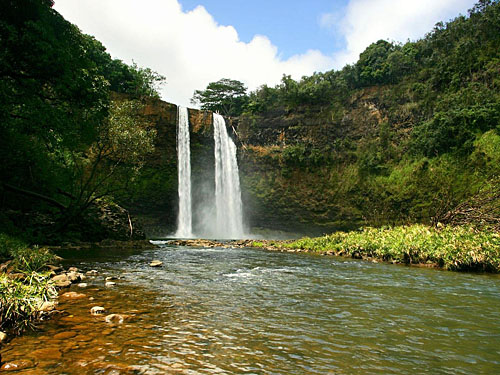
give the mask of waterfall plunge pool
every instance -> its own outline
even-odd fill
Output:
[[[165,245],[155,250],[125,250],[86,252],[84,258],[61,254],[82,270],[98,269],[100,275],[86,280],[87,288],[71,287],[73,291],[86,294],[85,298],[74,299],[60,298],[59,308],[65,312],[42,324],[39,330],[14,339],[1,351],[2,361],[26,360],[32,367],[16,373],[49,374],[400,374],[500,374],[500,280],[499,276],[455,273],[304,254],[278,253],[252,249],[195,249]],[[89,311],[95,305],[104,306],[108,312],[128,315],[123,323],[106,323],[104,316],[92,316]],[[112,288],[105,288],[105,279],[108,275],[121,277]],[[163,268],[149,268],[151,259],[163,260]]]

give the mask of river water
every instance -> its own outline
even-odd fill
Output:
[[[27,360],[31,367],[18,373],[27,374],[359,374],[500,374],[500,276],[456,273],[305,254],[282,253],[251,249],[197,249],[165,245],[160,249],[86,252],[84,259],[72,258],[71,263],[85,270],[97,269],[100,275],[86,280],[88,287],[71,289],[87,296],[77,299],[61,298],[59,308],[65,311],[42,325],[38,331],[15,339],[1,351],[3,361]],[[111,324],[88,313],[94,305],[104,306],[108,312],[129,315],[122,324]],[[120,276],[113,288],[104,287],[106,276]],[[163,260],[163,268],[149,267],[151,259]]]

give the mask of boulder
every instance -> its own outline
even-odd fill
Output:
[[[7,338],[7,334],[3,332],[0,331],[0,343],[4,342]]]

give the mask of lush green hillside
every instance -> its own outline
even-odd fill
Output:
[[[136,184],[136,178],[145,157],[152,152],[155,130],[136,115],[142,110],[144,98],[158,96],[155,87],[163,78],[151,70],[127,65],[119,60],[113,60],[100,42],[81,32],[52,9],[53,2],[49,0],[9,0],[3,7],[0,17],[0,182],[0,223],[1,231],[24,236],[30,241],[56,241],[61,238],[78,239],[100,238],[117,235],[120,229],[110,231],[106,228],[125,223],[125,234],[129,225],[126,211],[112,204],[112,200],[118,199],[129,191],[130,185]],[[127,94],[128,101],[111,101],[111,92]],[[104,216],[111,219],[104,227],[98,218]]]
[[[253,225],[264,226],[268,223],[282,229],[316,227],[320,231],[370,224],[375,225],[415,222],[437,222],[500,225],[500,5],[498,1],[481,1],[465,16],[460,16],[446,24],[440,23],[421,40],[400,45],[381,40],[369,46],[361,55],[357,63],[336,71],[321,73],[296,81],[285,75],[281,84],[273,88],[264,86],[249,95],[247,108],[239,120],[238,131],[242,145],[240,152],[245,198]]]

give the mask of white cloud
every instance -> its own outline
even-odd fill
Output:
[[[339,19],[339,12],[325,13],[320,18],[320,25],[334,30],[341,33],[344,37],[346,45],[345,50],[335,54],[335,66],[339,68],[346,64],[356,62],[360,53],[370,44],[380,39],[403,42],[409,39],[413,40],[423,37],[438,21],[446,21],[456,16],[460,13],[465,14],[467,10],[473,6],[476,0],[350,0],[340,22],[334,22]]]
[[[201,5],[191,11],[184,11],[177,0],[56,0],[55,8],[67,19],[80,27],[83,32],[93,35],[105,45],[112,56],[130,63],[134,60],[141,66],[149,67],[167,77],[167,83],[162,90],[163,99],[187,106],[195,89],[203,89],[210,82],[223,78],[237,79],[245,83],[251,90],[263,84],[273,85],[279,82],[283,74],[290,74],[296,79],[314,72],[341,67],[346,63],[355,62],[359,54],[371,43],[379,39],[404,40],[423,36],[438,21],[452,17],[472,6],[474,0],[350,0],[344,12],[320,15],[319,22],[324,27],[333,28],[345,38],[346,46],[344,50],[328,56],[316,50],[310,50],[285,60],[281,58],[278,48],[265,36],[257,35],[248,43],[240,41],[235,27],[220,25]]]
[[[284,73],[289,74],[296,78],[330,68],[333,60],[317,51],[312,50],[286,60],[280,59],[277,47],[265,36],[257,35],[248,43],[241,42],[234,27],[219,25],[204,7],[199,6],[192,11],[184,12],[177,0],[64,0],[56,1],[55,9],[66,18],[80,27],[83,32],[93,35],[105,45],[112,56],[130,63],[132,59],[142,66],[147,66],[167,77],[167,83],[163,89],[163,99],[187,106],[195,89],[203,89],[210,82],[223,78],[237,79],[245,83],[249,88],[253,89],[265,83],[272,85],[278,83]]]

